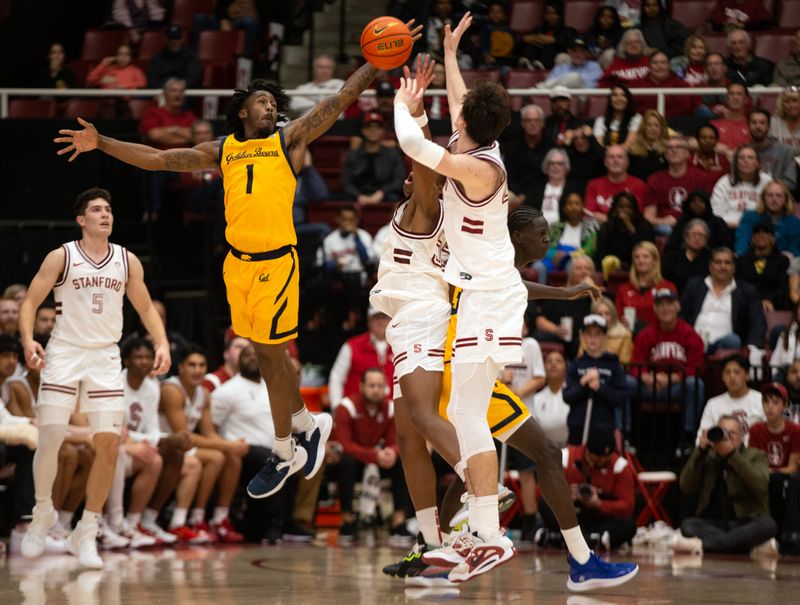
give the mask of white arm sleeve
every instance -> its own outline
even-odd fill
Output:
[[[401,102],[394,106],[395,128],[399,144],[404,153],[412,159],[429,168],[434,169],[440,164],[445,152],[444,148],[426,139],[420,127],[411,115],[407,106]]]

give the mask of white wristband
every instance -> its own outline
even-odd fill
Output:
[[[416,123],[421,128],[425,127],[429,122],[427,114],[425,112],[420,116],[412,116],[412,117]]]

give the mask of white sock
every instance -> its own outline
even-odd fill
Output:
[[[172,529],[186,525],[186,520],[188,512],[188,508],[180,508],[176,507],[173,512],[173,515],[170,524],[170,529]]]
[[[572,558],[581,565],[585,564],[590,558],[591,551],[587,544],[579,526],[568,529],[562,529],[561,532]]]
[[[83,514],[80,522],[84,525],[94,525],[96,526],[99,522],[101,516],[101,512],[94,512],[84,509]]]
[[[126,518],[127,522],[130,527],[135,529],[140,523],[142,517],[142,513],[135,513],[129,512]]]
[[[123,522],[124,518],[124,511],[122,507],[114,507],[108,511],[108,516],[109,524],[112,529],[116,530],[120,528]]]
[[[273,452],[283,460],[290,460],[294,454],[293,441],[290,435],[288,436],[280,438],[276,436],[273,445]]]
[[[214,511],[212,520],[212,524],[220,524],[228,518],[229,512],[229,507],[221,507],[217,506]]]
[[[196,507],[192,509],[189,519],[189,525],[193,526],[201,524],[205,518],[205,512],[204,508]]]
[[[467,466],[466,461],[462,459],[458,462],[454,468],[454,470],[462,482],[466,483],[465,472]]]
[[[292,415],[292,432],[304,433],[313,429],[316,425],[316,424],[312,416],[305,407]]]
[[[142,516],[141,525],[148,527],[157,525],[157,520],[160,512],[154,510],[150,508],[146,508]]]
[[[499,531],[498,495],[494,494],[475,498],[474,506],[470,506],[470,529],[477,532],[478,535],[482,540],[487,541]]]
[[[58,520],[60,525],[65,528],[69,529],[71,528],[72,520],[75,512],[69,511],[65,511],[63,510],[58,512]]]
[[[473,523],[475,522],[475,507],[476,497],[472,494],[468,494],[467,501],[466,500],[468,515],[468,525],[470,526],[470,530],[474,531]]]
[[[420,530],[427,544],[438,546],[442,545],[442,538],[439,525],[438,512],[438,507],[430,507],[416,512],[416,516]]]

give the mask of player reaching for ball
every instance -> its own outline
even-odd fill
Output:
[[[200,144],[190,149],[159,150],[148,146],[119,141],[99,134],[93,125],[79,118],[83,130],[61,130],[54,142],[67,144],[58,155],[71,153],[70,162],[80,154],[96,149],[141,169],[183,172],[219,167],[223,176],[227,241],[232,249],[224,262],[223,271],[234,332],[253,341],[262,374],[266,380],[275,430],[274,451],[248,486],[250,496],[262,499],[280,490],[289,476],[302,469],[305,477],[311,477],[320,469],[332,423],[330,415],[310,415],[299,393],[297,377],[286,353],[286,342],[297,337],[299,290],[297,240],[291,217],[297,175],[302,168],[307,145],[328,131],[345,108],[354,102],[376,76],[378,69],[368,63],[355,71],[336,94],[320,102],[305,115],[282,128],[276,128],[278,114],[287,108],[289,99],[280,86],[263,80],[254,80],[246,90],[237,90],[224,110],[230,134],[220,140]],[[421,26],[411,32],[413,39],[418,38]]]

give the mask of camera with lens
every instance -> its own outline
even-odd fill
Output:
[[[593,493],[593,489],[590,483],[581,483],[578,488],[579,494],[582,498],[587,499],[591,498]]]
[[[707,430],[706,436],[709,442],[714,443],[718,443],[727,439],[728,437],[727,431],[724,428],[717,426],[711,428]]]

